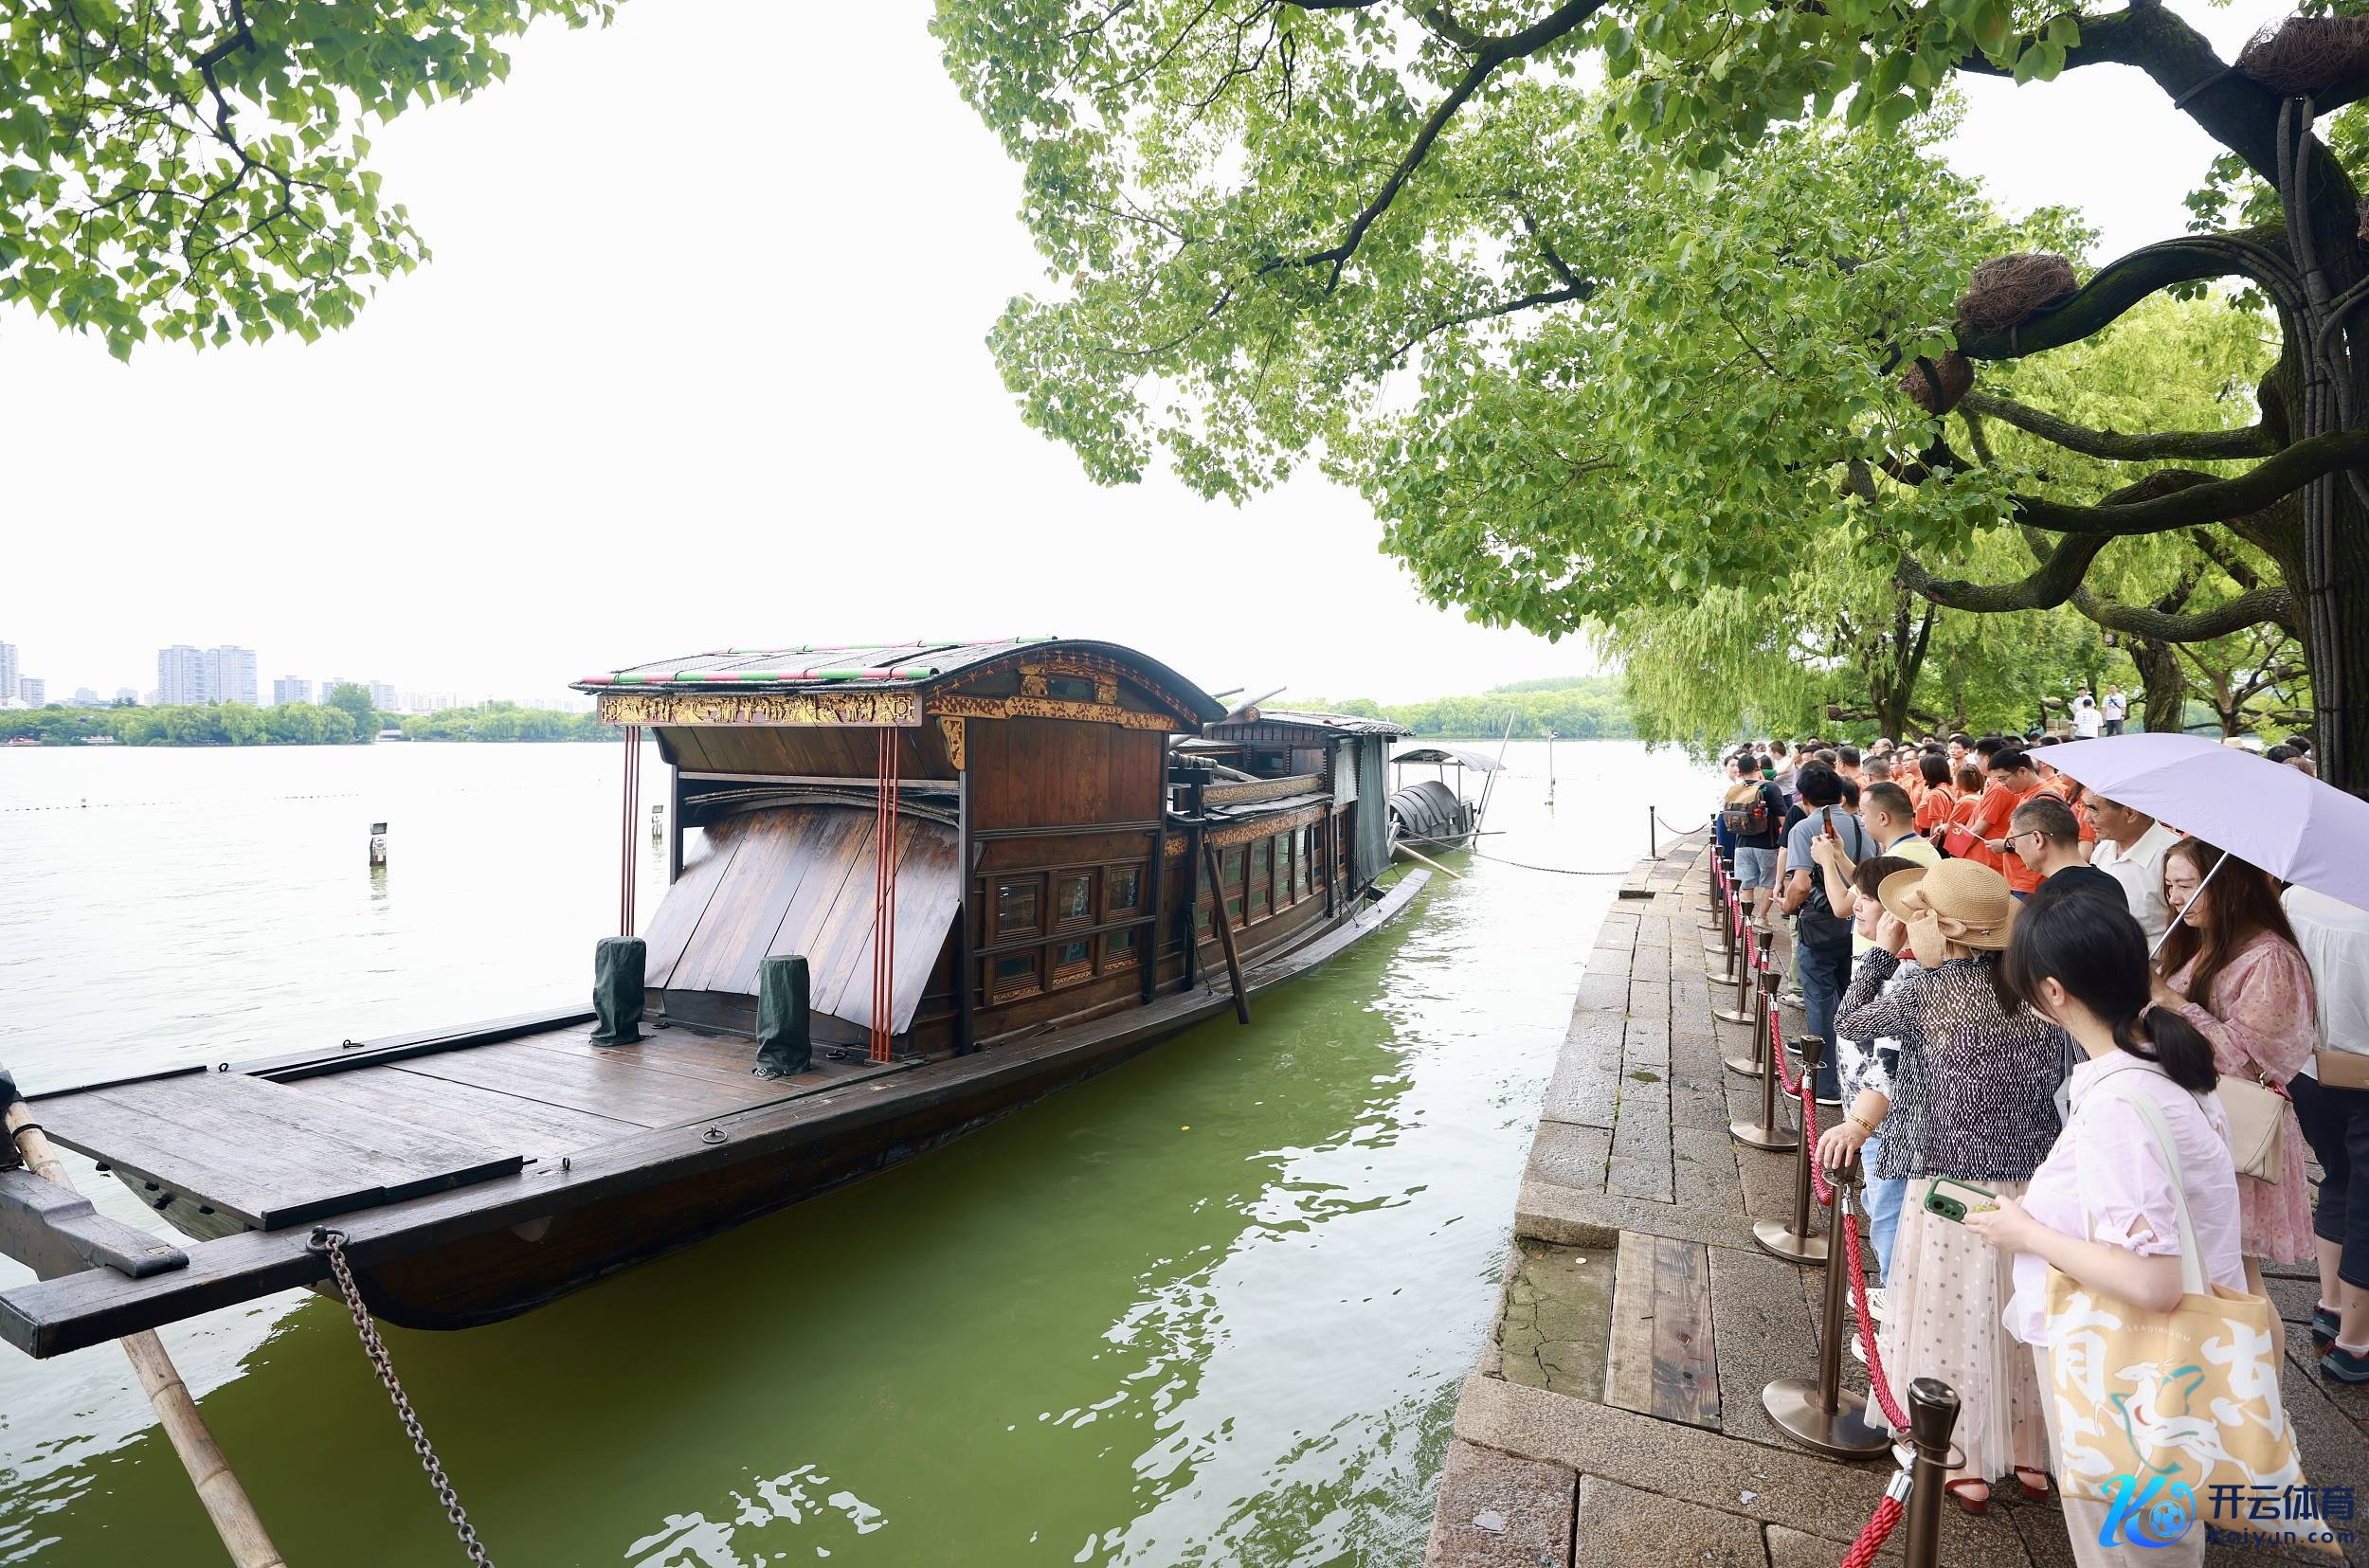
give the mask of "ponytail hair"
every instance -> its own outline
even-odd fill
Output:
[[[2218,1078],[2211,1042],[2190,1020],[2172,1009],[2151,1003],[2136,1019],[2115,1025],[2115,1040],[2119,1048],[2142,1058],[2155,1061],[2175,1083],[2196,1094],[2213,1090]]]
[[[2043,888],[2020,907],[2002,967],[2004,984],[2024,1003],[2045,1014],[2041,984],[2051,979],[2109,1027],[2118,1049],[2160,1066],[2175,1083],[2196,1094],[2212,1090],[2217,1080],[2210,1041],[2179,1013],[2154,1004],[2146,938],[2121,900],[2100,892]]]

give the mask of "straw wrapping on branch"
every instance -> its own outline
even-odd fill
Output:
[[[1956,349],[1947,350],[1936,360],[1928,361],[1921,357],[1911,361],[1898,382],[1904,392],[1925,411],[1937,415],[1948,413],[1973,387],[1975,376],[1972,362]],[[1926,368],[1929,363],[1934,369],[1934,377],[1928,377]],[[1937,378],[1939,385],[1938,395],[1932,382]]]
[[[2011,254],[1982,262],[1974,269],[1967,290],[1957,302],[1957,316],[1961,325],[1984,333],[2002,331],[2027,321],[2041,310],[2072,295],[2077,289],[2071,262],[2061,255],[2034,252]]]
[[[2257,32],[2238,55],[2237,71],[2284,97],[2313,96],[2369,73],[2369,17],[2308,17],[2297,15]]]

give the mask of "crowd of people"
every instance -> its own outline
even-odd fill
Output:
[[[2051,1268],[2090,1288],[2163,1311],[2181,1297],[2180,1217],[2192,1227],[2202,1274],[2218,1286],[2260,1295],[2264,1264],[2316,1262],[2322,1289],[2311,1325],[2323,1377],[2369,1384],[2369,912],[2272,877],[2222,849],[2089,789],[2050,764],[2053,736],[1955,735],[1867,747],[1770,738],[1734,750],[1714,831],[1755,925],[1792,924],[1794,974],[1806,1034],[1826,1041],[1816,1093],[1828,1107],[1817,1157],[1830,1169],[1858,1162],[1882,1289],[1872,1292],[1881,1360],[1896,1392],[1920,1376],[1946,1380],[1962,1399],[1950,1495],[1976,1512],[2009,1476],[2030,1496],[2053,1490],[2040,1303]],[[2190,1550],[2102,1546],[2095,1502],[2066,1499],[2076,1561],[2197,1561]],[[2120,733],[2127,703],[2112,689],[2105,704],[2075,700],[2075,736]],[[2309,746],[2298,739],[2269,759],[2308,768]],[[2179,1149],[2169,1165],[2142,1116]],[[2324,1171],[2315,1210],[2306,1151]]]

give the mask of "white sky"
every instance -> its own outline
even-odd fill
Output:
[[[0,312],[0,633],[51,694],[154,685],[158,646],[235,642],[259,650],[259,676],[377,677],[406,688],[524,696],[599,670],[713,646],[1047,633],[1121,640],[1168,661],[1205,685],[1401,701],[1594,668],[1584,644],[1483,629],[1420,604],[1357,496],[1306,478],[1243,509],[1202,502],[1166,479],[1113,491],[1090,485],[1068,453],[1021,425],[982,342],[1005,298],[1041,277],[1016,211],[1018,175],[943,75],[921,0],[835,8],[750,0],[632,0],[606,32],[540,28],[520,45],[508,83],[372,133],[389,199],[407,201],[436,259],[384,292],[343,334],[201,354],[151,344],[127,366],[17,310]],[[2137,72],[2094,66],[2048,88],[1976,82],[1961,158],[2012,206],[2071,202],[2106,230],[2105,256],[2174,233],[2210,146]],[[2221,11],[2180,6],[2229,52],[2277,8],[2248,0]]]

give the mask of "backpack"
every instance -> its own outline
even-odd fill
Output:
[[[1809,893],[1798,913],[1796,940],[1805,950],[1821,955],[1848,953],[1852,946],[1853,921],[1836,913],[1826,893],[1822,870],[1814,870]],[[1845,814],[1851,832],[1843,837],[1854,861],[1868,857],[1865,832],[1855,818]],[[1820,807],[1821,828],[1832,825],[1835,807]]]
[[[1754,794],[1748,801],[1727,804],[1724,809],[1725,825],[1730,834],[1739,838],[1766,836],[1771,826],[1771,815],[1767,801],[1768,785],[1764,783],[1755,787]]]

